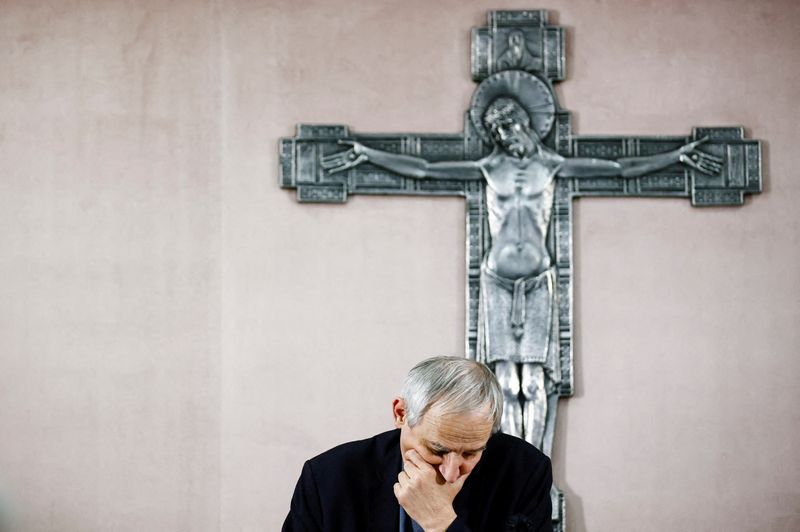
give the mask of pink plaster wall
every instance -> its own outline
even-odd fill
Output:
[[[800,388],[794,375],[800,374],[800,232],[797,139],[799,89],[800,7],[790,0],[487,2],[186,0],[179,2],[0,2],[0,282],[0,501],[11,511],[12,531],[278,530],[303,460],[335,444],[390,428],[390,401],[407,369],[426,354],[463,352],[464,208],[460,199],[352,197],[345,206],[301,205],[277,184],[277,140],[300,122],[343,123],[359,131],[458,132],[474,85],[469,79],[469,27],[484,24],[486,9],[547,7],[553,22],[566,26],[568,78],[557,89],[562,105],[573,111],[577,134],[687,134],[693,125],[741,125],[764,142],[766,190],[741,208],[694,209],[684,200],[580,199],[575,208],[577,396],[562,402],[554,455],[556,479],[567,493],[569,530],[800,530]]]
[[[0,513],[11,512],[16,531],[215,530],[219,518],[220,394],[220,177],[218,19],[203,3],[162,5],[158,2],[25,2],[0,1],[0,413]]]

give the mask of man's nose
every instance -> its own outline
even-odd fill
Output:
[[[460,476],[461,458],[454,453],[449,453],[444,455],[442,463],[439,466],[439,470],[445,480],[449,483],[454,483]]]

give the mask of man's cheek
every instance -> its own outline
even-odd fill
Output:
[[[427,464],[434,468],[438,468],[438,465],[442,463],[442,458],[438,456],[434,455],[429,452],[425,450],[421,450],[417,449],[418,453]]]

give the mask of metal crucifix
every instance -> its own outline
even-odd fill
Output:
[[[689,197],[694,206],[743,205],[744,194],[761,192],[760,142],[744,139],[743,128],[694,128],[690,137],[573,137],[569,112],[559,107],[552,83],[564,79],[564,28],[547,25],[546,11],[489,11],[488,26],[472,30],[472,80],[479,82],[466,117],[463,135],[381,134],[355,135],[341,125],[298,125],[297,137],[281,140],[281,187],[296,188],[299,202],[345,202],[349,194],[460,195],[467,199],[467,354],[492,366],[506,395],[502,431],[524,438],[551,455],[558,398],[573,394],[573,360],[571,203],[575,196],[630,196]],[[564,497],[554,491],[554,525],[563,530]]]

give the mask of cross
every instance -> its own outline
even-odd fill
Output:
[[[573,395],[573,294],[571,219],[572,198],[583,196],[685,197],[695,206],[742,205],[745,195],[761,191],[760,143],[744,137],[743,127],[694,128],[690,136],[630,137],[573,136],[570,113],[559,106],[551,84],[565,79],[564,29],[547,23],[546,10],[489,11],[487,26],[472,29],[472,80],[479,82],[461,134],[354,134],[344,125],[300,125],[294,138],[281,140],[280,186],[295,189],[300,202],[345,202],[349,194],[457,195],[467,199],[467,282],[466,351],[470,358],[493,362],[487,343],[498,343],[488,328],[508,326],[503,334],[519,346],[532,337],[531,329],[539,328],[552,361],[511,365],[511,380],[524,387],[525,372],[513,366],[556,372],[547,379],[551,386],[542,405],[546,414],[529,425],[539,424],[535,443],[550,455],[558,398]],[[504,196],[524,197],[545,219],[540,243],[543,253],[536,283],[553,285],[544,293],[523,275],[513,276],[509,287],[490,290],[492,250],[498,251],[496,211],[506,207]],[[503,184],[493,180],[521,170],[495,155],[502,143],[509,154],[515,150],[510,125],[531,130],[555,165],[539,189],[523,192],[520,183],[503,193]],[[609,172],[604,163],[577,165],[575,160],[662,161],[639,172]],[[489,112],[492,97],[507,95],[522,105],[528,117],[521,120],[508,118],[516,113],[513,102]],[[554,499],[554,521],[558,530],[563,527],[564,498],[558,493]],[[508,381],[507,364],[498,360],[494,366],[502,382]],[[426,161],[427,177],[413,176],[418,161]],[[522,425],[522,410],[517,408],[507,426]],[[496,306],[512,316],[495,321]],[[486,161],[478,174],[470,178],[476,161]],[[553,195],[546,200],[529,198],[542,193]],[[525,245],[537,237],[522,238]],[[563,170],[572,163],[572,171]]]

